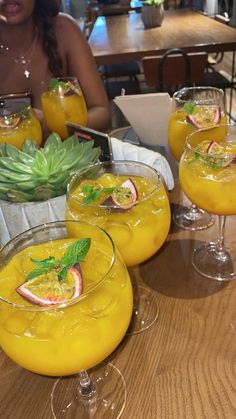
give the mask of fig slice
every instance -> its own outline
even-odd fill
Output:
[[[133,207],[136,203],[138,198],[138,192],[134,183],[129,177],[125,182],[122,183],[120,187],[115,189],[112,194],[107,197],[101,204],[112,208],[112,206],[114,210],[120,210],[124,211],[129,209]]]
[[[220,122],[221,118],[221,111],[220,107],[197,106],[196,106],[193,113],[186,116],[186,120],[199,129],[202,128],[206,128],[217,125]]]
[[[44,275],[41,275],[31,280],[25,282],[17,288],[16,287],[16,292],[27,300],[32,303],[40,306],[45,307],[51,306],[56,304],[65,303],[81,295],[83,291],[83,281],[79,264],[76,264],[68,270],[67,276],[65,281],[59,282],[57,272],[54,270]]]

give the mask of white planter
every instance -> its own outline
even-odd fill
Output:
[[[12,203],[0,200],[0,247],[4,245],[9,240],[18,234],[32,227],[49,222],[65,219],[66,195],[64,195],[45,201],[39,202],[17,203]]]

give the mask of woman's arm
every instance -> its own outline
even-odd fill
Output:
[[[88,110],[88,126],[98,130],[104,130],[109,127],[110,118],[109,103],[94,59],[89,46],[76,21],[68,15],[62,14],[56,17],[56,34],[58,42],[58,48],[63,60],[63,71],[65,76],[76,76],[78,79],[86,101]]]

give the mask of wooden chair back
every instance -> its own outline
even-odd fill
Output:
[[[182,86],[193,86],[191,85],[199,84],[203,76],[204,71],[207,66],[207,62],[208,54],[205,52],[187,53],[181,49],[175,48],[168,51],[162,55],[144,57],[142,60],[143,70],[145,78],[146,84],[151,87],[155,87],[159,91],[167,91],[171,93]]]

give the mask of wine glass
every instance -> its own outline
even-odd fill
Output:
[[[231,243],[229,245],[225,244],[225,228],[226,216],[232,215],[236,215],[236,124],[227,124],[218,126],[225,134],[222,140],[215,139],[214,135],[210,141],[205,131],[200,130],[193,133],[187,138],[185,149],[180,161],[179,172],[181,186],[188,197],[194,203],[210,213],[218,215],[219,228],[219,232],[217,241],[206,244],[194,250],[193,259],[193,266],[199,273],[211,279],[215,279],[219,281],[223,281],[236,278],[236,252]]]
[[[184,149],[185,141],[188,135],[200,128],[205,129],[204,134],[204,138],[221,138],[224,134],[218,124],[227,122],[224,104],[224,94],[223,90],[213,87],[201,87],[186,87],[174,93],[172,103],[173,104],[169,122],[168,135],[168,142],[170,150],[176,160],[179,162]],[[184,206],[175,211],[173,215],[173,219],[178,226],[184,229],[197,230],[201,230],[210,227],[214,222],[214,217],[201,209],[197,208],[196,204],[192,204],[188,207]]]
[[[66,126],[66,121],[84,126],[87,124],[87,108],[83,93],[80,87],[78,80],[74,77],[65,77],[63,78],[51,79],[48,84],[43,83],[43,91],[41,98],[42,109],[47,126],[50,131],[58,133],[62,139],[68,138],[68,130]]]
[[[126,267],[110,236],[98,226],[76,221],[57,221],[32,228],[14,238],[0,250],[0,307],[1,311],[0,326],[0,344],[3,351],[20,366],[37,374],[60,377],[55,382],[51,396],[51,405],[54,418],[92,417],[115,418],[119,417],[124,408],[126,397],[126,388],[123,376],[119,370],[110,363],[100,363],[113,352],[124,336],[129,325],[132,313],[133,298],[130,278]],[[49,264],[54,263],[54,268],[42,274],[42,268],[46,268],[45,261]],[[70,268],[63,278],[63,269],[70,261]],[[36,277],[32,277],[35,264],[37,269],[41,270]],[[86,370],[90,369],[91,375]]]
[[[16,112],[12,109],[6,109],[2,108],[0,111],[0,144],[6,143],[7,144],[11,144],[20,149],[26,139],[34,140],[40,145],[42,141],[42,129],[39,121],[34,111],[30,106],[27,106]]]
[[[134,266],[145,261],[158,251],[166,239],[170,226],[170,207],[167,195],[159,174],[155,169],[143,163],[131,161],[111,161],[113,162],[100,163],[83,169],[73,175],[68,185],[67,195],[66,219],[83,220],[97,224],[110,234],[112,238],[117,245],[124,259],[126,266]],[[132,334],[148,329],[157,318],[159,311],[152,292],[145,287],[137,287],[134,283],[134,313],[130,330]]]

